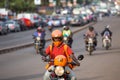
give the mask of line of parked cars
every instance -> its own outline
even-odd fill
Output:
[[[8,28],[9,27],[5,26],[4,22],[0,22],[0,34],[2,35],[6,35],[8,32]]]
[[[39,15],[35,13],[22,13],[18,14],[16,19],[12,19],[8,20],[10,19],[4,20],[0,20],[1,21],[0,24],[0,34],[3,34],[1,35],[6,34],[12,32],[18,32],[31,29],[36,28],[41,25],[42,27],[46,27],[50,25],[53,27],[61,27],[65,25],[75,26],[79,26],[79,27],[88,23],[95,20],[93,19],[98,17],[94,15],[96,14],[87,14],[86,12],[82,12],[79,14],[68,14],[60,15],[62,14],[50,15],[44,15],[46,16]]]

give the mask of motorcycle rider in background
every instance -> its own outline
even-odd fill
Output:
[[[112,35],[112,33],[110,29],[108,28],[111,26],[108,25],[104,27],[106,28],[101,32],[102,40],[103,41],[105,35],[107,35],[110,40],[112,41],[112,37],[111,39]]]
[[[62,31],[63,37],[67,36],[68,38],[69,47],[72,47],[73,40],[72,36],[73,36],[72,32],[69,27],[70,26],[63,26],[63,30]]]
[[[94,46],[94,50],[96,50],[97,42],[97,37],[96,36],[98,35],[96,31],[95,31],[93,26],[89,26],[89,28],[86,32],[84,36],[85,36],[85,38],[86,50],[87,50],[88,41],[88,37],[94,38],[93,39],[94,43],[93,41]]]
[[[59,55],[63,55],[66,56],[64,52],[64,45],[67,45],[63,43],[63,38],[62,31],[58,30],[54,30],[51,34],[52,40],[52,51],[50,50],[50,46],[47,47],[45,51],[45,53],[43,59],[44,61],[48,55],[50,58],[50,59],[54,59],[55,57]],[[77,65],[78,66],[80,66],[80,64],[74,55],[74,54],[70,47],[68,45],[67,47],[67,53]],[[75,74],[74,73],[70,67],[68,66],[66,66],[65,69],[70,71],[69,77],[70,75],[71,80],[76,80]],[[48,80],[51,78],[49,77],[51,72],[47,70],[45,73],[44,78],[43,80]],[[54,69],[54,67],[51,63],[50,68]]]
[[[106,28],[101,32],[101,36],[104,37],[104,35],[108,33],[110,41],[111,40],[112,40],[111,36],[112,38],[112,33],[110,29],[108,28],[111,26],[108,25],[104,27]],[[102,39],[103,39],[103,38],[102,37]]]
[[[45,34],[46,36],[45,31],[40,25],[35,32],[33,34],[33,39],[34,39],[39,36],[41,40],[41,41],[43,44],[43,49],[45,46]]]

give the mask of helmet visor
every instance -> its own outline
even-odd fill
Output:
[[[62,37],[52,37],[52,40],[55,41],[62,41]]]

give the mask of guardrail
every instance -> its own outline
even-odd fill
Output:
[[[18,45],[5,48],[1,49],[0,50],[0,54],[2,54],[6,53],[20,49],[21,49],[33,46],[33,42],[31,42],[27,43]],[[81,28],[74,31],[73,30],[73,34],[74,34],[86,28],[91,25],[92,25],[96,24],[93,22],[91,23],[90,23],[86,25],[81,27]],[[46,39],[46,42],[50,41],[52,39]]]

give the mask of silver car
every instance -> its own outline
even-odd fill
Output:
[[[17,22],[13,20],[8,20],[10,21],[6,21],[5,24],[8,28],[8,29],[11,33],[11,31],[17,32],[21,31],[20,26]]]
[[[5,26],[4,22],[0,22],[0,34],[3,35],[8,33],[8,28],[9,27]]]

